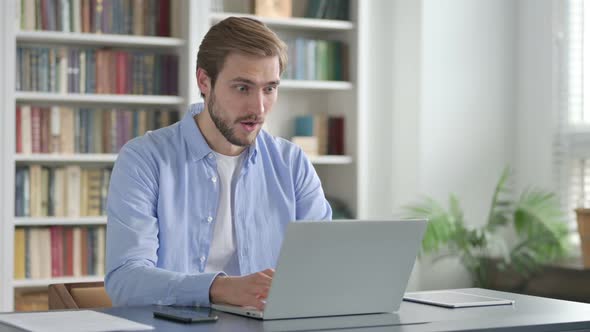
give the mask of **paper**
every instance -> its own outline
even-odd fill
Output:
[[[78,311],[65,311],[43,312],[21,313],[0,314],[0,322],[33,332],[94,332],[125,331],[154,330],[152,326],[141,324],[122,318],[94,311],[86,310]]]

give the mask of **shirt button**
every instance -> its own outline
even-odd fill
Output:
[[[200,262],[203,263],[205,262],[205,256],[201,256],[200,258]]]
[[[216,175],[215,177],[214,175],[211,179],[212,182],[215,183],[216,183],[217,179]]]
[[[209,159],[213,159],[213,153],[209,153],[208,156]]]
[[[207,218],[207,222],[210,224],[213,220],[214,219],[210,216]]]

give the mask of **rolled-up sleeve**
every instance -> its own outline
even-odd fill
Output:
[[[332,216],[332,210],[326,198],[319,178],[312,164],[302,151],[299,148],[296,155],[295,180],[296,216],[296,220],[331,220]]]
[[[105,287],[114,305],[176,304],[181,305],[209,305],[209,289],[214,279],[219,273],[188,274],[166,270],[157,267],[158,263],[159,234],[157,211],[159,190],[158,189],[158,165],[147,153],[141,154],[131,141],[121,150],[112,172],[107,203],[107,231]]]

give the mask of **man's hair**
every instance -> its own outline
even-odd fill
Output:
[[[281,75],[285,69],[287,61],[286,44],[271,30],[266,25],[259,21],[251,18],[239,17],[229,17],[212,26],[203,39],[199,48],[197,59],[197,68],[201,68],[206,71],[211,80],[212,89],[218,76],[229,53],[235,52],[249,55],[268,56],[278,56]]]

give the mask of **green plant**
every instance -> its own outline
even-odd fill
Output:
[[[435,260],[446,257],[458,257],[471,276],[475,286],[485,287],[489,285],[489,269],[493,267],[500,270],[511,268],[526,279],[544,263],[566,256],[569,250],[567,239],[568,232],[564,216],[557,199],[553,193],[535,189],[524,190],[516,200],[508,185],[511,172],[507,167],[503,172],[495,188],[487,221],[483,226],[473,227],[467,226],[457,196],[450,194],[449,209],[445,209],[433,199],[427,197],[418,203],[407,206],[403,210],[412,218],[428,218],[429,222],[422,244],[422,254],[434,253],[438,254]],[[509,248],[506,235],[511,229],[516,235],[516,243]]]

